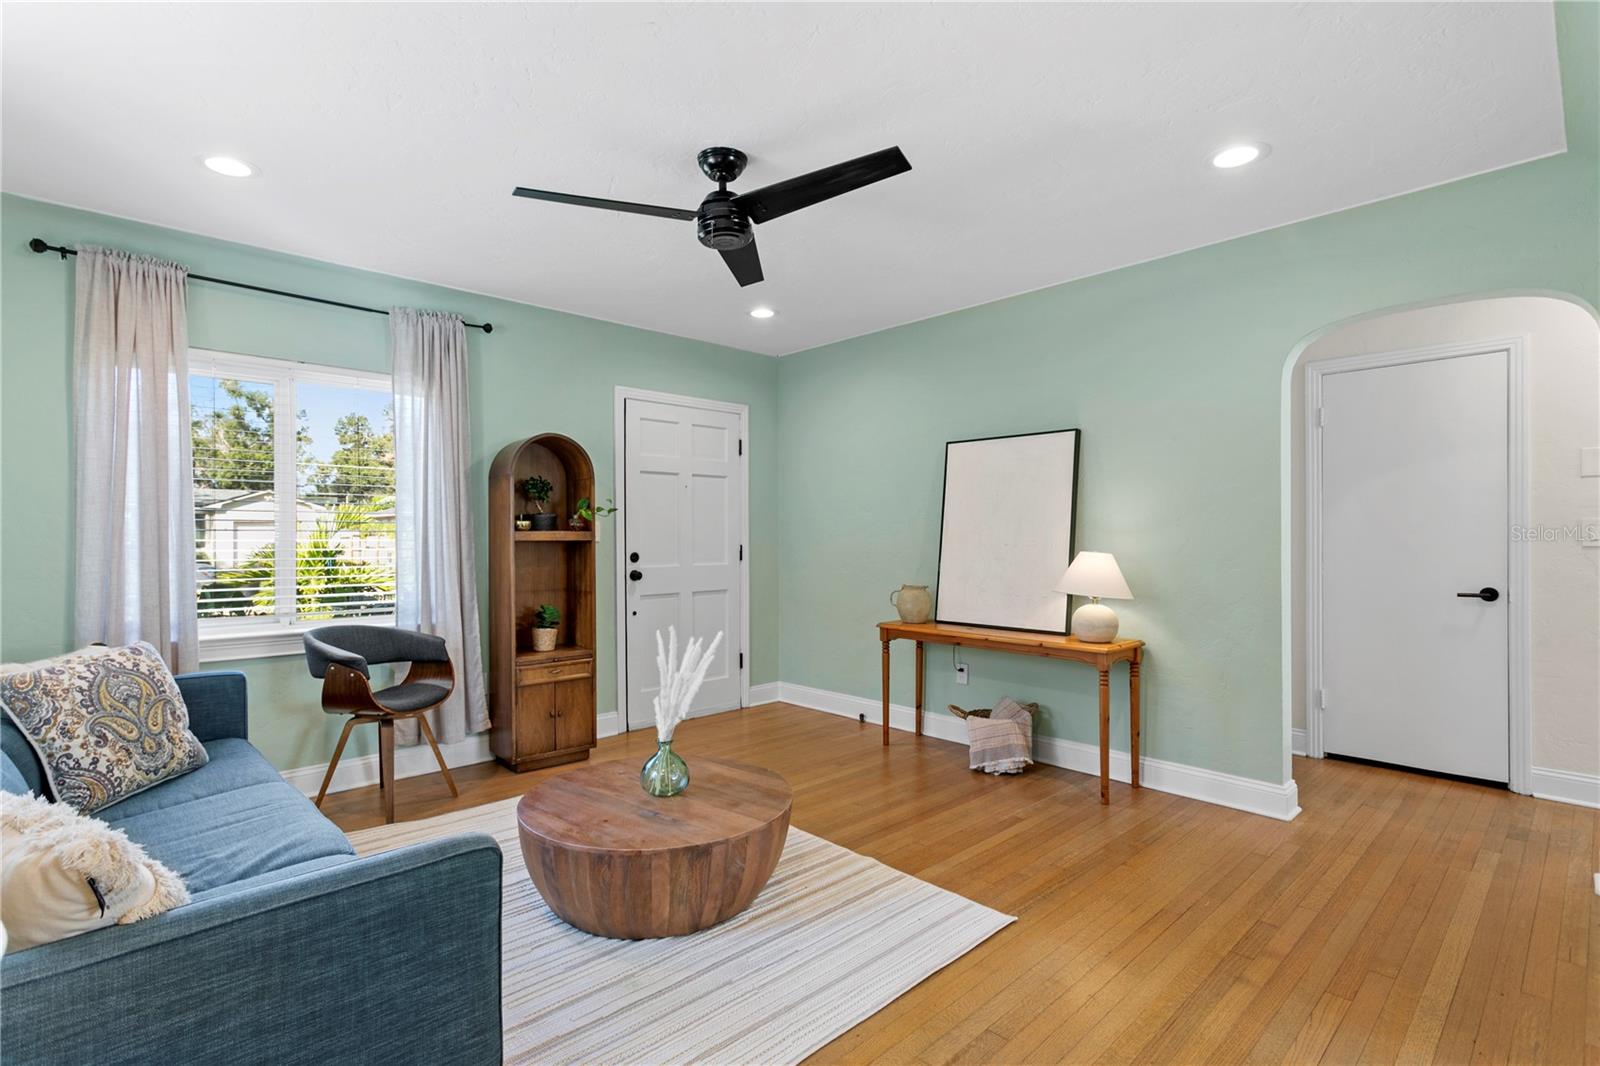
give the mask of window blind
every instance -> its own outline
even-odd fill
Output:
[[[395,582],[394,455],[390,386],[387,376],[195,350],[191,352],[190,400],[194,469],[198,614],[203,626],[388,617],[393,615]]]

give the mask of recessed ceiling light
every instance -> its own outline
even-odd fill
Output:
[[[255,169],[243,161],[229,156],[212,156],[204,159],[204,165],[210,170],[218,174],[229,177],[238,178],[251,177]]]
[[[1220,150],[1212,158],[1212,166],[1223,169],[1230,169],[1246,165],[1266,155],[1269,147],[1263,144],[1246,143],[1228,146]]]
[[[749,311],[750,317],[758,319],[769,319],[775,316],[776,312],[771,307],[759,306]]]

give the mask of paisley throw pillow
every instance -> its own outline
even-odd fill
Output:
[[[94,647],[40,662],[0,666],[0,705],[37,751],[54,798],[88,815],[161,782],[205,765],[208,757],[204,748],[188,727],[187,709],[170,671],[152,646],[142,642],[123,647]]]

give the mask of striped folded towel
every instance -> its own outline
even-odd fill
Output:
[[[1025,705],[1008,697],[1002,697],[986,718],[974,714],[966,718],[969,735],[969,768],[993,774],[1020,773],[1024,767],[1032,763],[1031,750],[1033,715],[1037,705]]]

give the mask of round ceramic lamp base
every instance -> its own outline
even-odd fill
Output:
[[[1097,602],[1091,602],[1082,605],[1074,611],[1071,623],[1072,635],[1080,641],[1092,643],[1109,643],[1115,639],[1119,626],[1118,618],[1114,610],[1107,605]]]

